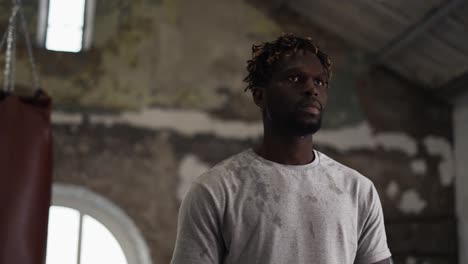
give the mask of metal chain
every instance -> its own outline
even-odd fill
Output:
[[[15,22],[13,27],[12,36],[12,44],[13,42],[11,49],[12,49],[11,56],[11,65],[10,82],[10,86],[9,91],[10,93],[14,92],[15,87],[16,75],[16,42],[17,38],[16,21]]]
[[[1,51],[5,42],[7,38],[8,32],[8,27],[4,34],[1,41],[0,42],[0,51]]]
[[[14,8],[13,6],[13,11],[9,19],[9,24],[7,32],[7,44],[5,62],[4,77],[3,84],[3,88],[4,92],[8,92],[8,88],[9,82],[11,62],[12,52],[12,46],[16,43],[13,43],[14,41],[13,31],[15,30],[15,26],[14,25],[16,21],[16,16],[19,10],[19,6],[15,4]]]
[[[27,48],[31,67],[32,67],[32,71],[34,86],[34,88],[36,91],[40,89],[39,78],[39,76],[34,58],[33,53],[31,42],[29,36],[29,34],[26,21],[24,14],[23,9],[20,10],[21,23],[24,35]],[[21,1],[18,0],[19,5]]]
[[[39,76],[33,53],[32,45],[30,40],[28,28],[23,9],[21,7],[21,0],[13,0],[13,10],[9,20],[9,25],[0,42],[0,51],[1,51],[5,42],[7,43],[5,59],[5,64],[3,86],[3,92],[13,92],[15,88],[16,65],[16,54],[17,28],[18,13],[19,13],[21,26],[23,31],[27,49],[29,60],[31,67],[35,92],[40,89]]]
[[[10,92],[12,92],[15,90],[16,78],[16,42],[18,34],[16,30],[16,24],[18,23],[15,23],[15,26],[13,32],[13,46],[11,47],[12,51],[11,62],[11,68],[10,87]]]

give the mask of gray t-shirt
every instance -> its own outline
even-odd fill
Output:
[[[371,181],[356,171],[337,162],[318,151],[314,151],[316,157],[311,164],[294,166],[280,164],[264,159],[250,149],[227,159],[196,179],[192,184],[182,203],[179,214],[177,239],[171,264],[194,263],[279,263],[349,264],[356,263],[371,264],[392,256],[387,245],[382,208],[376,189]]]

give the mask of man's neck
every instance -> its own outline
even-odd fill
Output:
[[[287,165],[304,165],[312,162],[314,158],[314,154],[312,150],[313,144],[312,135],[298,136],[279,134],[269,130],[265,130],[264,138],[261,145],[255,150],[259,155],[268,160],[274,161],[274,162]]]

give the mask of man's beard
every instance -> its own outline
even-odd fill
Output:
[[[265,114],[272,126],[278,131],[282,133],[297,136],[305,136],[314,134],[321,128],[322,120],[322,113],[320,113],[318,118],[314,123],[313,121],[309,122],[304,121],[297,118],[295,114],[283,115],[271,112],[267,110]]]
[[[305,122],[300,120],[292,119],[288,119],[284,120],[284,129],[290,133],[291,134],[297,136],[305,136],[315,134],[321,127],[321,119],[322,121],[321,114],[316,122]]]

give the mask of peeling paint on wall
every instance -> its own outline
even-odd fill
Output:
[[[400,132],[387,132],[375,134],[370,126],[367,122],[363,122],[355,126],[346,127],[334,130],[321,130],[315,137],[316,142],[332,146],[342,152],[354,149],[361,149],[365,148],[372,149],[380,147],[388,151],[393,150],[400,151],[410,156],[417,154],[417,145],[416,140]]]
[[[427,170],[427,166],[425,161],[421,159],[417,159],[412,161],[411,160],[410,166],[412,170],[415,174],[423,175],[425,174]]]
[[[239,120],[224,120],[212,117],[208,113],[201,111],[151,108],[136,112],[126,112],[114,115],[106,114],[90,114],[90,123],[109,125],[118,124],[126,124],[138,127],[153,129],[165,129],[174,131],[184,135],[191,136],[199,134],[213,134],[221,138],[236,139],[247,139],[260,137],[263,132],[263,126],[261,122],[247,122]],[[323,129],[313,138],[317,143],[332,147],[342,152],[360,149],[375,149],[380,147],[387,151],[399,151],[411,156],[417,155],[417,141],[409,136],[399,132],[388,132],[374,133],[368,122],[363,122],[358,125],[333,129]],[[450,184],[452,179],[448,176],[453,174],[451,147],[445,139],[434,137],[429,137],[425,141],[429,154],[442,156],[443,161],[440,168],[443,173],[442,180],[444,184]],[[70,114],[55,111],[51,117],[54,123],[77,124],[82,120],[75,114]],[[416,170],[423,171],[423,165],[418,164]]]
[[[450,144],[447,140],[433,136],[428,136],[423,141],[427,150],[430,155],[439,156],[441,160],[440,159],[439,166],[439,172],[441,184],[444,186],[448,186],[453,183],[454,175],[454,168],[453,155],[452,148]]]
[[[191,183],[195,178],[209,170],[210,166],[200,161],[197,156],[191,154],[187,154],[182,160],[178,171],[179,179],[179,183],[177,189],[177,199],[182,200],[189,188]]]
[[[335,130],[321,130],[315,137],[316,142],[319,142],[323,144],[334,146],[337,150],[342,152],[358,148],[375,148],[376,144],[375,140],[372,140],[372,132],[370,126],[366,123],[362,123],[355,126],[347,127]]]
[[[51,119],[52,123],[59,124],[81,124],[83,121],[83,116],[80,114],[73,114],[61,112],[53,112],[51,116]]]
[[[127,112],[120,115],[103,115],[95,114],[90,116],[91,123],[103,123],[109,125],[122,123],[139,127],[154,129],[165,129],[172,130],[186,136],[193,136],[197,134],[213,134],[221,138],[242,139],[254,138],[259,136],[263,130],[263,126],[259,123],[250,123],[239,121],[229,121],[213,118],[206,113],[197,111],[158,109],[149,109],[139,112]]]
[[[422,199],[419,194],[419,193],[414,190],[411,189],[404,192],[403,192],[398,208],[403,212],[409,214],[417,214],[421,212],[426,206],[427,202]]]
[[[107,114],[92,114],[89,118],[91,124],[101,124],[109,127],[116,124],[125,124],[142,128],[166,130],[171,130],[186,136],[193,136],[199,134],[213,134],[221,138],[238,139],[244,139],[255,138],[261,135],[264,126],[259,122],[251,123],[240,121],[227,121],[214,118],[203,112],[197,111],[160,109],[148,109],[138,112],[127,112],[115,115]],[[52,114],[52,122],[56,124],[73,124],[78,125],[83,122],[82,116],[78,114],[71,114],[54,110]]]
[[[176,107],[217,111],[224,108],[227,100],[226,95],[219,92],[221,86],[233,94],[242,95],[245,84],[242,80],[245,74],[245,61],[249,58],[251,45],[255,42],[265,41],[277,36],[282,31],[279,25],[268,15],[244,1],[226,1],[204,0],[197,1],[175,0],[162,0],[158,1],[97,1],[92,48],[85,52],[70,54],[48,51],[39,47],[35,52],[42,85],[60,106],[68,106],[121,111],[138,110],[148,107]],[[30,85],[30,68],[24,47],[18,47],[17,70],[17,84],[26,86]],[[37,5],[32,2],[25,4],[25,8],[35,16]],[[9,17],[9,9],[0,11],[0,19]],[[206,6],[210,6],[210,15],[205,14]]]
[[[391,199],[395,199],[397,196],[399,192],[399,188],[398,184],[394,181],[391,181],[388,185],[386,189],[386,193],[389,198]]]
[[[410,156],[414,156],[417,152],[417,145],[415,140],[409,136],[403,133],[399,132],[388,132],[384,133],[376,134],[375,139],[380,146],[387,151],[396,150],[402,151]]]
[[[415,264],[417,263],[415,258],[411,256],[410,256],[406,258],[406,264]]]

